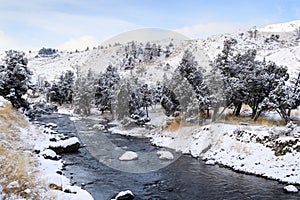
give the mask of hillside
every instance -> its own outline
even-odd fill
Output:
[[[249,49],[257,49],[257,59],[262,60],[264,59],[273,61],[278,64],[287,66],[292,77],[299,68],[300,47],[299,46],[300,40],[297,39],[295,30],[299,25],[299,20],[287,23],[267,26],[264,28],[253,29],[233,34],[226,34],[218,35],[203,39],[183,40],[183,38],[172,40],[170,39],[156,40],[151,42],[164,46],[173,41],[174,47],[172,55],[168,58],[162,58],[153,63],[143,63],[139,66],[145,67],[145,73],[140,77],[146,81],[153,82],[161,80],[164,73],[168,75],[177,67],[184,51],[188,49],[192,51],[198,62],[203,68],[209,68],[209,62],[213,60],[222,49],[224,40],[232,37],[237,39],[238,43],[237,47],[239,51],[243,52]],[[90,50],[75,52],[58,52],[55,56],[41,57],[37,57],[37,52],[33,52],[27,55],[29,58],[29,67],[34,73],[33,81],[37,81],[38,77],[52,81],[59,76],[62,72],[68,70],[79,71],[86,71],[90,68],[97,72],[101,72],[110,64],[119,67],[123,59],[125,44],[117,43],[113,43],[120,40],[127,41],[121,36],[112,39],[106,42],[107,46],[90,47]],[[168,62],[170,65],[170,70],[163,69]],[[130,73],[127,71],[121,70],[126,77]],[[253,36],[256,30],[255,37]]]

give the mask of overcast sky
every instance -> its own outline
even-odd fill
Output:
[[[125,31],[141,28],[151,27],[171,30],[175,30],[191,38],[199,38],[221,33],[226,32],[230,32],[255,26],[261,27],[267,24],[286,22],[300,19],[300,0],[189,0],[104,0],[28,0],[24,1],[16,0],[0,0],[0,50],[5,50],[13,48],[24,49],[34,49],[42,47],[51,47],[64,49],[78,47],[94,46],[102,41]]]

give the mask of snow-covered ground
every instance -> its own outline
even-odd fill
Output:
[[[254,174],[284,182],[300,184],[300,141],[299,137],[300,129],[298,125],[292,132],[288,132],[286,127],[249,125],[216,123],[203,126],[196,125],[192,126],[181,125],[178,129],[172,131],[159,128],[151,131],[141,128],[127,130],[121,127],[110,129],[115,133],[127,135],[149,137],[154,145],[175,149],[184,153],[190,154],[194,157],[203,159],[208,164],[217,164],[229,167],[237,171]],[[160,116],[156,113],[151,113],[152,121],[163,121],[162,119],[156,120],[154,116]]]
[[[0,147],[0,163],[6,162],[4,169],[1,166],[0,185],[0,199],[57,199],[65,200],[74,199],[80,200],[83,199],[93,199],[91,195],[86,191],[76,186],[71,186],[70,180],[60,173],[63,166],[63,162],[55,152],[49,149],[51,134],[48,129],[42,130],[46,127],[41,127],[39,131],[36,125],[32,124],[17,111],[11,108],[10,103],[0,97]],[[79,142],[77,138],[70,138],[69,140],[64,142],[60,141],[57,143],[66,146]],[[10,171],[10,167],[15,168],[16,172]],[[24,155],[26,159],[22,160]],[[53,126],[53,124],[48,126],[49,127]],[[9,166],[12,164],[16,166]]]

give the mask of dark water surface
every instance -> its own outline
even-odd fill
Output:
[[[69,178],[71,178],[71,182],[77,185],[82,185],[97,200],[107,200],[120,191],[129,189],[136,195],[136,199],[151,199],[153,200],[164,199],[176,200],[223,199],[300,199],[300,194],[288,194],[283,191],[284,185],[272,180],[267,180],[263,178],[237,173],[225,168],[215,166],[205,165],[203,161],[184,155],[168,166],[159,170],[146,173],[128,173],[113,169],[103,164],[93,157],[86,148],[81,148],[79,152],[75,154],[63,154],[63,160],[67,163],[66,170],[62,172]],[[117,135],[108,135],[109,139],[118,146],[125,146],[132,151],[150,151],[157,150],[150,144],[148,139],[142,139]],[[53,114],[48,116],[44,116],[38,120],[44,123],[52,122],[58,125],[57,132],[72,136],[78,136],[75,125],[66,115]],[[105,134],[99,130],[96,134]],[[101,145],[98,150],[101,151]]]

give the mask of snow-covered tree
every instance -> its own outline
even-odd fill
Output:
[[[27,92],[30,87],[30,80],[32,74],[27,67],[28,61],[24,56],[25,54],[22,52],[12,50],[6,51],[6,55],[3,60],[4,64],[0,66],[0,95],[7,99],[11,101],[12,105],[17,108],[21,108],[28,109],[28,103],[23,97]]]
[[[178,68],[179,71],[182,77],[184,77],[192,87],[195,93],[195,95],[197,99],[199,111],[203,113],[210,108],[209,96],[209,92],[207,84],[205,81],[205,78],[203,74],[204,70],[198,66],[198,64],[193,55],[188,49],[184,53],[183,57]]]
[[[163,86],[162,93],[161,102],[161,106],[164,108],[165,112],[166,115],[169,116],[173,115],[176,116],[181,112],[181,108],[180,103],[173,91],[171,90],[166,86]]]
[[[85,115],[85,116],[90,115],[91,111],[91,108],[94,103],[95,89],[95,78],[94,73],[90,68],[88,72],[86,75],[80,75],[76,80],[74,88],[74,97],[73,101],[74,105],[74,111],[76,114]]]
[[[98,79],[98,83],[96,84],[95,93],[95,103],[99,110],[103,112],[107,110],[111,111],[111,101],[116,88],[116,84],[120,81],[120,77],[118,73],[117,68],[112,66],[113,65],[109,65],[106,69],[104,73],[100,74],[99,78]]]
[[[48,92],[47,97],[47,98],[49,101],[58,103],[61,105],[64,103],[72,104],[73,96],[73,90],[75,78],[74,73],[71,71],[69,70],[64,73],[61,74],[59,80],[56,82],[54,82]]]

